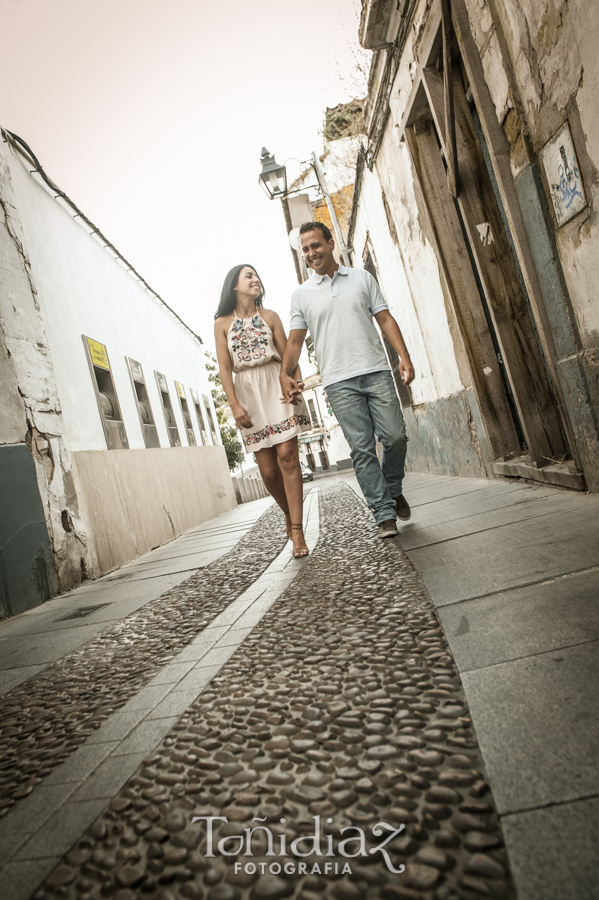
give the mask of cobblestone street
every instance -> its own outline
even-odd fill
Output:
[[[284,539],[282,514],[264,502],[235,545],[157,597],[110,625],[3,694],[0,710],[1,746],[0,850],[4,867],[0,875],[7,900],[98,900],[102,898],[164,900],[265,900],[278,897],[405,900],[474,900],[481,897],[516,898],[493,793],[458,670],[428,589],[399,542],[379,540],[372,518],[355,491],[341,479],[315,480],[306,497],[308,560],[294,561]],[[56,606],[53,621],[98,604],[103,580],[68,607]],[[127,569],[112,578],[112,591],[127,578]],[[519,891],[520,900],[550,896]],[[531,502],[553,501],[532,491]]]

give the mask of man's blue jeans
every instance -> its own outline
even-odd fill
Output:
[[[373,513],[377,524],[396,517],[394,498],[401,495],[407,445],[407,438],[404,420],[391,373],[387,371],[380,371],[344,380],[326,387],[326,392],[334,413],[351,448],[351,456],[356,476],[367,503]],[[375,434],[383,445],[382,470],[376,452]]]

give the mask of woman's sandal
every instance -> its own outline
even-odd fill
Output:
[[[293,557],[297,559],[307,557],[309,554],[309,549],[306,547],[293,552]],[[296,524],[291,523],[291,530],[299,530],[303,531],[303,524]]]

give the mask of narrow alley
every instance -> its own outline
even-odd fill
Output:
[[[599,52],[599,4],[574,0],[329,0],[307,11],[293,3],[4,0],[0,127],[0,900],[599,900]]]
[[[591,898],[597,881],[597,702],[593,684],[599,644],[599,620],[594,602],[599,576],[599,548],[593,534],[599,497],[513,483],[412,474],[405,481],[415,514],[397,542],[379,540],[352,473],[341,473],[306,486],[308,560],[293,560],[280,515],[269,498],[239,506],[111,574],[0,624],[2,651],[0,848],[3,895],[13,900],[75,898],[240,900],[244,898],[451,900],[490,897],[560,900]],[[589,743],[581,744],[575,729],[585,719]]]

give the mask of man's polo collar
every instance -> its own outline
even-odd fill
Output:
[[[347,275],[349,271],[348,268],[338,264],[338,268],[336,271],[337,274],[342,275]],[[313,277],[316,283],[318,284],[322,283],[323,279],[324,279],[325,275],[320,275],[316,273],[313,273]]]

